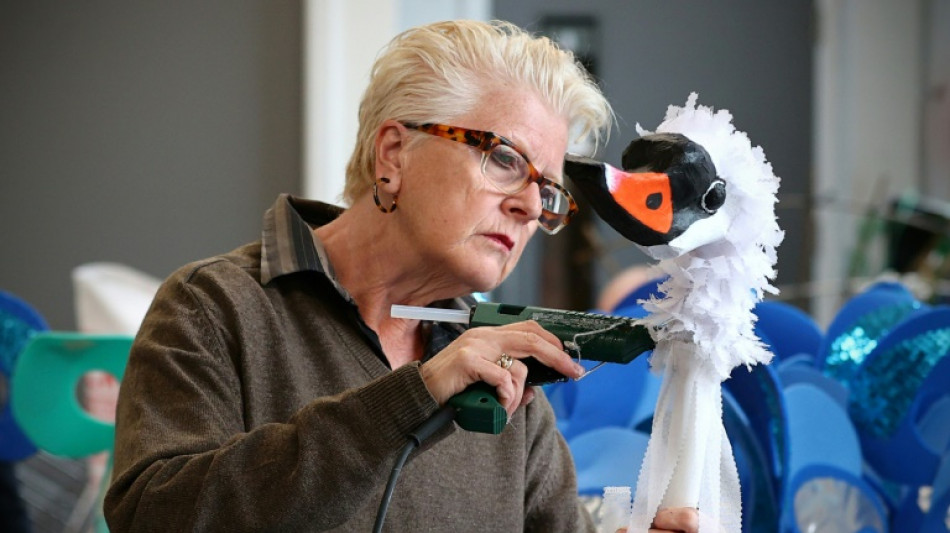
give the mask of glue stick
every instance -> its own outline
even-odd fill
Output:
[[[602,505],[600,511],[601,520],[600,521],[599,531],[603,533],[615,533],[620,527],[626,527],[630,518],[631,508],[631,487],[605,487]]]

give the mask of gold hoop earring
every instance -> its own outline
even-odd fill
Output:
[[[378,184],[374,182],[373,189],[373,196],[376,206],[384,213],[391,213],[396,210],[397,206],[398,195],[394,193],[392,202],[388,209],[381,204],[378,194]],[[381,180],[388,183],[389,180],[386,178],[381,178]]]

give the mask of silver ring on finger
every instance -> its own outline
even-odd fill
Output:
[[[507,370],[511,367],[515,359],[508,354],[503,352],[500,356],[496,362],[500,367]]]

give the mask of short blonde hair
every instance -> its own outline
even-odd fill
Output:
[[[453,118],[466,114],[479,104],[481,95],[497,86],[526,87],[534,90],[554,111],[567,120],[576,141],[592,138],[595,148],[607,137],[613,117],[611,107],[595,82],[569,51],[562,50],[548,38],[534,36],[508,22],[448,21],[413,28],[398,35],[384,48],[375,62],[359,108],[359,127],[356,146],[347,166],[343,198],[349,205],[371,188],[375,178],[375,136],[383,120],[392,119],[401,121],[451,123]]]

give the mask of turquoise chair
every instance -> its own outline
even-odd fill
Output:
[[[76,388],[85,373],[92,371],[104,371],[122,380],[133,337],[126,335],[96,335],[60,332],[37,333],[26,346],[18,360],[12,376],[11,401],[15,418],[24,432],[38,448],[52,454],[73,458],[81,458],[104,451],[109,453],[109,465],[100,490],[100,496],[107,485],[111,468],[111,456],[114,446],[114,424],[94,418],[84,410],[77,399]],[[98,532],[108,531],[100,512],[95,524]]]

